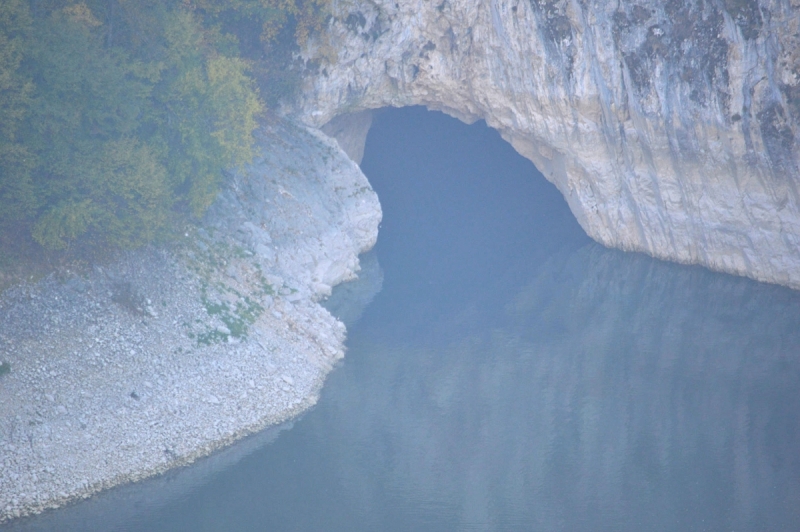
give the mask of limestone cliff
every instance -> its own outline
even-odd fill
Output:
[[[608,246],[645,252],[655,256],[800,288],[800,200],[798,196],[800,157],[800,0],[651,0],[589,3],[584,0],[338,0],[328,34],[305,52],[311,70],[303,99],[294,111],[306,122],[320,127],[338,116],[386,106],[426,105],[470,122],[483,118],[560,188],[580,223],[591,237]],[[365,119],[354,120],[355,138],[363,137]],[[332,48],[339,52],[335,63],[321,59]],[[342,119],[328,127],[341,134]]]

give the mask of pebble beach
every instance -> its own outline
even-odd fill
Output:
[[[345,326],[319,304],[335,285],[358,276],[358,255],[374,246],[381,214],[377,198],[363,174],[332,140],[317,131],[276,120],[262,128],[259,137],[262,156],[246,169],[229,175],[224,190],[203,221],[188,227],[179,242],[122,253],[113,260],[81,272],[57,271],[40,280],[11,287],[0,295],[0,359],[11,369],[0,378],[0,522],[64,505],[117,485],[143,479],[182,466],[255,432],[288,420],[315,405],[327,374],[344,355]]]

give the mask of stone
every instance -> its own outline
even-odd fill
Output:
[[[258,243],[255,248],[256,254],[262,257],[268,261],[271,262],[275,260],[275,252],[268,246],[262,243]]]
[[[15,370],[4,376],[0,389],[0,426],[15,434],[18,442],[0,441],[0,522],[60,505],[117,484],[154,475],[211,452],[254,431],[288,420],[316,402],[327,372],[311,362],[320,348],[342,349],[344,332],[337,321],[315,301],[314,285],[322,279],[312,266],[345,263],[356,269],[359,255],[374,245],[382,210],[364,175],[332,139],[315,130],[274,117],[256,133],[260,155],[251,166],[227,173],[222,191],[200,224],[214,229],[212,252],[221,254],[212,263],[205,254],[190,253],[196,239],[192,228],[185,253],[173,247],[147,246],[124,253],[88,274],[91,289],[80,295],[49,276],[31,284],[42,304],[26,297],[18,305],[14,288],[0,293],[0,360],[8,360]],[[229,343],[209,334],[222,315],[218,308],[207,314],[209,306],[224,304],[235,314],[246,311],[247,334]],[[281,253],[273,262],[240,254],[253,231],[263,243],[272,239]],[[109,304],[115,293],[111,286],[126,286],[140,308],[156,305],[165,309],[148,320],[125,305]],[[291,285],[299,298],[292,306],[279,297],[268,310],[240,305],[260,302],[271,290]],[[241,275],[234,286],[226,271],[234,264]],[[106,346],[87,353],[86,343],[93,340]],[[75,318],[86,314],[97,327]],[[57,296],[70,304],[53,304]],[[172,447],[177,433],[181,444]]]
[[[363,158],[366,137],[372,123],[372,113],[369,111],[360,111],[362,112],[351,113],[340,115],[336,117],[322,127],[321,130],[329,136],[335,138],[342,149],[353,161],[360,165]]]
[[[362,112],[389,106],[425,105],[470,123],[482,118],[560,189],[581,226],[595,240],[607,246],[800,288],[800,105],[800,20],[797,1],[780,3],[754,0],[757,7],[744,17],[725,9],[736,2],[668,2],[664,0],[627,0],[617,3],[540,0],[528,2],[395,0],[357,0],[336,3],[325,41],[339,53],[335,63],[326,62],[306,76],[301,100],[287,112],[335,137],[357,159],[367,123]],[[319,62],[322,48],[313,42],[303,52],[305,60]]]
[[[304,299],[304,295],[299,292],[294,292],[286,295],[285,298],[288,301],[294,303],[298,302]]]

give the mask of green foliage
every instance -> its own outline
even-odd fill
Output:
[[[67,200],[49,208],[42,216],[37,219],[33,229],[33,236],[36,241],[45,246],[55,249],[61,249],[66,248],[68,243],[84,233],[88,228],[92,220],[91,211],[91,200],[85,200],[79,203]]]
[[[193,214],[200,216],[215,197],[221,176],[221,169],[245,164],[253,158],[253,143],[252,132],[256,126],[256,118],[263,110],[253,82],[247,74],[246,64],[242,60],[218,54],[204,54],[203,34],[197,19],[191,13],[179,11],[170,16],[165,25],[166,44],[165,49],[164,72],[154,91],[157,114],[153,116],[159,143],[169,148],[169,172],[176,186],[185,193],[185,198]]]
[[[90,177],[91,182],[96,184],[92,192],[95,215],[94,222],[107,231],[110,243],[122,247],[135,247],[155,238],[157,232],[168,220],[172,196],[169,190],[164,166],[157,158],[152,147],[134,139],[123,138],[119,140],[107,142],[92,166],[93,173]]]
[[[262,43],[268,45],[278,39],[283,30],[288,28],[292,31],[295,42],[302,46],[308,41],[310,35],[321,30],[329,15],[329,0],[194,0],[193,6],[206,15],[209,20],[226,25],[228,28],[239,27],[244,20],[255,21],[260,31],[259,38]]]
[[[202,14],[206,26],[217,29],[220,35],[234,35],[239,44],[239,54],[250,61],[253,75],[259,83],[263,97],[269,106],[276,106],[280,101],[291,97],[299,87],[300,73],[294,61],[295,52],[308,41],[312,34],[323,35],[322,30],[330,17],[330,0],[195,0],[193,4],[198,12]],[[335,53],[323,40],[319,46],[321,54],[329,59],[335,59]]]
[[[5,374],[10,373],[11,367],[10,363],[6,362],[2,362],[1,364],[0,362],[0,377],[4,376]]]
[[[257,84],[273,92],[265,78],[276,69],[256,57],[271,56],[279,37],[289,32],[302,42],[325,21],[327,0],[208,0],[159,2],[155,0],[5,0],[0,6],[0,231],[22,226],[43,247],[62,250],[78,239],[126,248],[135,247],[166,235],[180,216],[201,216],[217,195],[224,169],[243,166],[254,156],[253,132],[264,109]]]
[[[35,193],[43,205],[32,223],[32,235],[37,242],[49,248],[62,249],[70,242],[90,231],[110,244],[129,247],[149,241],[166,220],[169,200],[165,169],[140,134],[142,110],[147,108],[151,88],[147,79],[143,79],[130,69],[131,61],[122,50],[106,50],[100,44],[96,30],[100,24],[84,5],[54,12],[39,24],[39,32],[28,47],[28,68],[36,86],[28,112],[28,125],[25,136],[26,145],[37,157]]]
[[[31,171],[35,164],[33,157],[28,148],[18,137],[24,122],[31,99],[33,84],[21,69],[24,47],[31,29],[31,19],[27,4],[21,0],[8,0],[0,4],[0,231],[12,221],[23,219],[35,211],[38,204],[31,176]]]
[[[230,333],[226,333],[216,329],[208,329],[196,335],[198,344],[208,345],[222,341],[227,341],[229,336],[235,338],[246,338],[250,325],[254,324],[258,318],[265,310],[263,306],[247,297],[236,302],[234,310],[226,302],[213,302],[208,299],[206,286],[203,286],[201,300],[209,316],[217,316],[224,324]],[[194,333],[190,333],[190,338],[195,338]]]

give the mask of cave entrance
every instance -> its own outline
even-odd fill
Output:
[[[539,171],[482,121],[469,125],[447,115],[420,107],[382,109],[374,113],[360,166],[378,195],[384,212],[376,250],[386,278],[385,290],[397,292],[381,297],[396,304],[406,301],[415,308],[407,309],[410,321],[425,320],[441,310],[441,304],[480,307],[488,312],[507,297],[529,273],[521,270],[534,268],[560,249],[582,246],[590,241],[572,214],[562,195]]]

